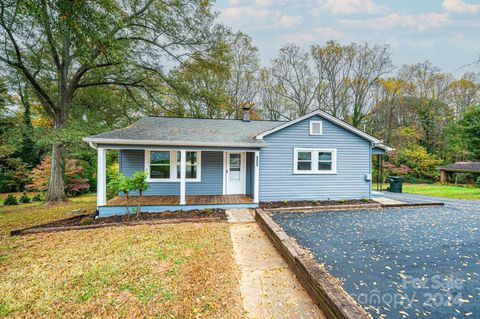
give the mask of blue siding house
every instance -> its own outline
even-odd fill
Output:
[[[148,175],[149,189],[143,194],[141,202],[142,211],[151,212],[181,209],[188,209],[244,207],[257,207],[260,202],[292,200],[329,200],[370,198],[372,194],[372,154],[382,154],[391,149],[374,137],[322,111],[316,111],[289,122],[250,120],[249,110],[245,109],[243,120],[235,120],[147,117],[126,128],[85,138],[83,139],[98,151],[97,204],[100,217],[125,213],[127,203],[122,195],[106,201],[106,150],[113,149],[119,151],[119,171],[129,176],[138,171],[145,171]],[[139,198],[133,194],[130,204]]]

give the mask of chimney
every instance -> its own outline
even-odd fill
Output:
[[[245,122],[250,122],[250,107],[248,106],[244,106],[243,109],[243,119],[241,119]]]

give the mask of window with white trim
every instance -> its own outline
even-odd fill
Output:
[[[294,174],[336,174],[336,149],[312,149],[294,148],[294,157],[293,170]]]
[[[186,179],[197,179],[198,166],[198,162],[199,152],[193,151],[187,151],[186,154]],[[180,173],[181,165],[181,153],[179,150],[177,153],[177,160],[176,164],[177,168],[176,167],[177,175],[177,179],[181,179],[180,178],[181,171]]]
[[[312,135],[322,135],[323,133],[323,128],[322,121],[310,121],[310,130],[309,134]]]
[[[174,150],[145,150],[145,167],[148,175],[147,179],[150,181],[167,182],[174,182],[180,180],[181,157],[181,152]],[[200,182],[201,180],[200,172],[201,158],[201,151],[186,151],[186,180],[190,182]]]
[[[171,164],[170,155],[171,155],[169,151],[151,151],[149,155],[149,178],[154,179],[170,179],[170,162]]]

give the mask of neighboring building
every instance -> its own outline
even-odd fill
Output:
[[[106,149],[119,150],[119,170],[128,176],[137,171],[147,171],[150,185],[142,202],[142,210],[155,212],[176,209],[210,208],[219,207],[255,207],[262,201],[305,200],[329,200],[370,198],[372,193],[372,154],[381,154],[390,149],[374,137],[322,111],[316,111],[290,122],[266,121],[250,121],[248,109],[242,120],[201,119],[185,118],[146,117],[126,128],[104,133],[83,139],[98,150],[98,168],[97,203],[100,216],[125,213],[125,200],[122,196],[106,201]]]
[[[445,165],[438,168],[440,171],[440,181],[442,182],[446,182],[449,174],[458,173],[467,173],[480,174],[480,162],[476,162],[466,161],[464,162],[458,162],[451,164]]]

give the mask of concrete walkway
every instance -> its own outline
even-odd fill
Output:
[[[243,210],[226,210],[231,224],[230,229],[235,260],[241,270],[240,286],[246,317],[253,319],[301,319],[326,318],[306,292],[294,274],[260,228],[254,221],[249,209]]]
[[[397,200],[385,197],[374,197],[373,200],[383,205],[394,205],[403,204],[406,203],[398,200]]]

